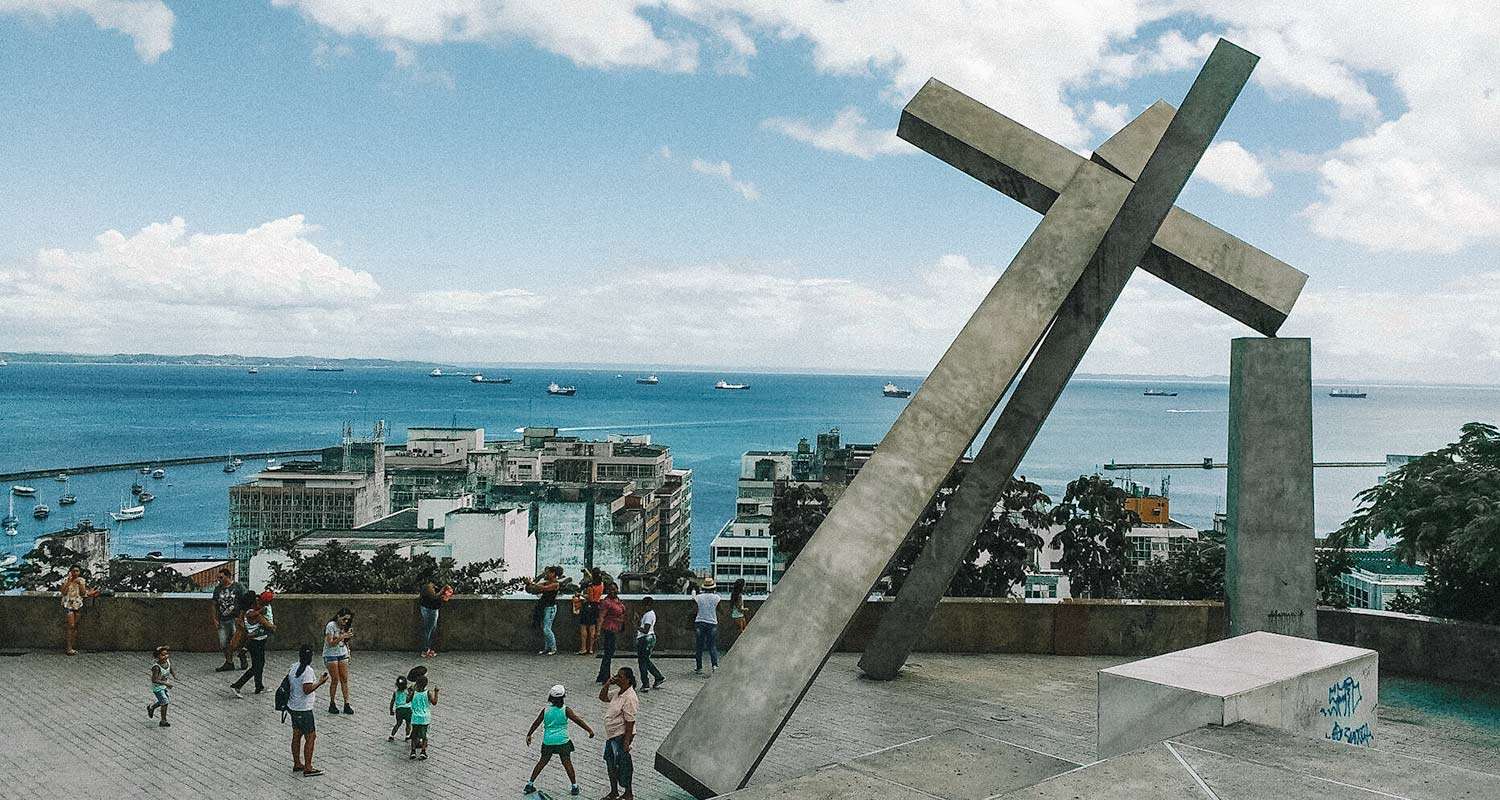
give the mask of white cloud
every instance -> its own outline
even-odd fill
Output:
[[[10,12],[40,15],[49,18],[78,13],[88,15],[99,28],[118,31],[132,38],[137,53],[144,62],[153,63],[172,47],[175,16],[162,0],[0,0],[0,13]]]
[[[846,107],[828,125],[819,127],[802,120],[786,118],[771,118],[764,121],[761,127],[779,132],[795,140],[810,144],[820,150],[841,153],[868,160],[878,155],[916,152],[897,137],[894,129],[872,129],[863,114],[855,107]]]
[[[712,163],[695,157],[691,162],[691,169],[698,173],[719,178],[748,201],[757,201],[761,195],[753,183],[736,179],[733,173],[733,169],[730,163],[722,160],[716,163]]]
[[[1106,137],[1112,135],[1126,125],[1130,120],[1129,107],[1125,104],[1112,104],[1102,101],[1094,101],[1087,117],[1088,126]]]
[[[643,67],[673,71],[692,71],[698,64],[698,41],[687,37],[658,32],[638,11],[657,3],[628,0],[455,0],[272,0],[273,5],[298,9],[308,19],[340,35],[369,37],[401,56],[397,47],[455,42],[485,42],[501,44],[514,40],[526,40],[547,51],[561,55],[581,66],[598,68]]]
[[[661,144],[657,151],[659,158],[663,160],[670,160],[672,157],[672,152],[669,146],[665,144]]]
[[[1212,144],[1204,154],[1194,175],[1203,179],[1228,192],[1253,197],[1263,197],[1272,191],[1273,186],[1261,161],[1236,141],[1220,141]]]

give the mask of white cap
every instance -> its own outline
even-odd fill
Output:
[[[565,687],[560,684],[552,686],[549,692],[549,697],[556,698],[564,697],[566,693]]]

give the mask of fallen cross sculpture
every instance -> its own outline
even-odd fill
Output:
[[[1173,205],[1245,83],[1258,57],[1220,40],[1176,113],[1166,103],[1156,103],[1086,160],[936,81],[930,81],[903,110],[899,136],[1045,215],[768,599],[713,680],[707,682],[657,752],[656,768],[699,798],[744,787],[924,509],[1029,360],[1031,364],[954,497],[860,665],[872,677],[894,677],[1050,409],[1135,268],[1140,266],[1266,335],[1274,333],[1289,312],[1307,277]]]

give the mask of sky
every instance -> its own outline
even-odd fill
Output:
[[[1500,18],[1482,2],[1209,2],[1205,0],[844,0],[241,0],[0,0],[0,350],[389,357],[452,362],[572,362],[926,373],[1039,221],[1038,215],[895,137],[901,106],[934,76],[1083,155],[1159,97],[1177,104],[1218,36],[1227,37],[1262,60],[1178,204],[1311,276],[1281,335],[1313,337],[1316,379],[1495,383],[1500,369]],[[1224,375],[1231,339],[1252,331],[1138,271],[1080,368],[1093,373]]]

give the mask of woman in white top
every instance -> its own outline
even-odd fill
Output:
[[[330,700],[329,713],[341,713],[336,701],[336,696],[341,688],[344,702],[342,712],[346,714],[354,714],[353,710],[349,703],[349,675],[348,671],[349,655],[348,643],[354,636],[352,625],[353,615],[351,610],[343,606],[326,625],[322,655],[328,672]]]

